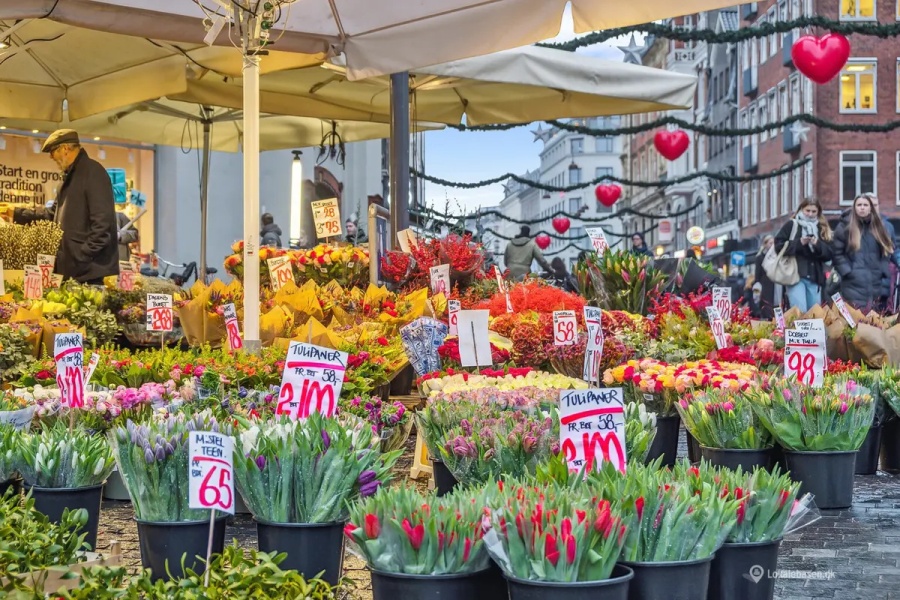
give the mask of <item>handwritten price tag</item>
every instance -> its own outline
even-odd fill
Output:
[[[782,307],[774,307],[774,313],[776,325],[776,331],[784,332],[785,327],[784,313]]]
[[[457,300],[448,300],[448,313],[449,335],[453,336],[458,335],[458,320],[459,312],[461,309],[461,303]]]
[[[276,415],[287,414],[296,419],[307,419],[312,412],[317,412],[329,417],[335,414],[346,370],[348,353],[305,343],[292,341],[288,349],[276,411]]]
[[[824,381],[825,361],[825,339],[824,332],[818,329],[810,329],[806,330],[785,330],[785,343],[784,366],[786,378],[795,377],[800,383],[817,387],[822,387]]]
[[[225,322],[229,347],[232,352],[242,349],[243,346],[238,324],[236,309],[234,303],[230,303],[223,306],[223,314]]]
[[[730,322],[732,310],[731,289],[727,287],[722,287],[714,286],[712,289],[712,295],[713,305],[717,310],[723,322]]]
[[[52,276],[55,263],[55,257],[51,255],[38,254],[36,260],[39,270],[40,268],[42,285],[43,289],[51,289],[53,286]]]
[[[602,328],[602,310],[598,308],[586,306],[583,311],[587,332],[587,340],[582,378],[592,384],[598,382],[600,375],[600,367],[602,360],[604,342],[604,338]]]
[[[84,379],[85,385],[88,385],[100,361],[100,355],[94,351],[88,363],[84,368]]]
[[[316,230],[317,238],[325,238],[343,235],[343,231],[341,223],[341,216],[337,198],[324,199],[326,200],[313,201],[310,203],[312,208],[314,222]]]
[[[841,314],[850,326],[852,328],[856,328],[857,325],[840,293],[833,294],[832,299]]]
[[[25,269],[24,291],[26,299],[37,300],[41,298],[43,294],[43,279],[40,267],[32,265],[25,265]]]
[[[282,256],[271,258],[266,261],[269,268],[270,278],[270,284],[273,291],[277,292],[289,282],[293,282],[293,270],[288,256]]]
[[[561,346],[574,345],[576,334],[576,319],[574,311],[566,310],[564,311],[553,311],[553,318],[554,345]]]
[[[706,307],[711,329],[718,349],[723,349],[729,346],[723,322],[721,316],[718,311],[714,306]]]
[[[235,511],[234,500],[233,452],[234,442],[232,438],[217,432],[203,431],[191,431],[189,441],[189,507],[193,509],[206,509],[217,510],[233,515]]]
[[[624,395],[621,388],[602,388],[579,391],[571,390],[561,391],[559,412],[560,422],[560,446],[571,471],[581,471],[590,472],[597,469],[605,462],[612,462],[617,469],[624,472],[627,464],[625,435]]]
[[[147,331],[169,332],[173,330],[173,307],[172,296],[167,294],[147,294]]]
[[[586,227],[585,231],[590,237],[594,251],[598,256],[602,256],[609,247],[609,245],[604,232],[602,228],[598,227]]]
[[[118,287],[123,291],[132,291],[134,288],[134,276],[135,274],[131,263],[126,261],[120,261],[119,266],[120,272],[118,278]]]
[[[449,263],[430,267],[430,281],[432,293],[433,295],[442,294],[446,297],[450,292],[450,288]]]
[[[506,302],[507,313],[514,313],[509,292],[509,287],[503,279],[499,269],[495,267],[494,271],[499,291],[504,293]]]
[[[72,408],[80,408],[84,407],[85,389],[85,383],[83,365],[83,342],[81,333],[68,333],[64,334],[56,334],[54,341],[54,359],[56,363],[56,380],[60,392],[62,405]]]

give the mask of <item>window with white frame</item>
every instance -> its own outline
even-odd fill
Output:
[[[569,198],[569,208],[568,212],[573,215],[577,213],[581,208],[582,203],[580,198]]]
[[[801,195],[802,191],[801,184],[802,184],[801,177],[802,173],[798,170],[796,168],[793,172],[792,183],[792,197],[793,207],[798,207],[802,200],[802,196]]]
[[[803,0],[803,16],[814,16],[814,0]]]
[[[752,76],[755,83],[755,76],[758,66],[760,62],[760,39],[754,38],[750,40],[751,44],[750,57],[751,62]]]
[[[783,81],[779,83],[778,89],[780,110],[783,119],[789,115],[789,102],[788,91],[786,82]]]
[[[896,157],[896,163],[897,171],[896,169],[897,177],[897,204],[900,205],[900,151],[898,151]],[[897,10],[900,11],[900,9]]]
[[[595,167],[595,179],[599,179],[606,176],[613,176],[613,167]]]
[[[750,197],[749,199],[750,190],[750,186],[745,182],[742,186],[742,201],[741,212],[742,216],[741,221],[741,225],[745,226],[749,225]]]
[[[779,214],[779,176],[774,176],[769,180],[771,181],[770,210],[770,218],[776,218]]]
[[[769,41],[768,36],[763,36],[759,38],[759,60],[760,64],[764,63],[768,58],[769,55],[768,50],[768,43]],[[766,15],[764,15],[759,17],[755,24],[758,26],[764,26],[768,19]]]
[[[877,87],[877,60],[873,58],[855,58],[849,60],[840,74],[840,103],[839,107],[841,113],[877,113],[876,91]]]
[[[779,115],[776,89],[773,87],[767,92],[767,99],[770,123],[778,122],[779,118]],[[777,134],[772,132],[772,137]]]
[[[763,127],[767,126],[769,121],[768,104],[766,97],[761,97],[758,102],[759,120],[759,125]],[[760,134],[760,143],[768,141],[768,130],[763,130]]]
[[[584,152],[584,138],[574,138],[570,140],[570,146],[571,154],[580,154]]]
[[[814,93],[813,82],[805,76],[802,80],[803,110],[807,114],[813,113],[814,107]]]
[[[897,99],[896,112],[900,113],[900,58],[897,58],[897,64],[896,68],[897,74],[896,78],[897,86]],[[900,0],[898,0],[897,3],[898,7],[898,11],[900,11]],[[897,19],[900,19],[900,15],[898,15]],[[900,196],[897,197],[900,199]]]
[[[805,157],[808,161],[804,166],[804,198],[814,198],[815,196],[814,190],[815,184],[813,177],[813,162],[812,155],[810,154]]]
[[[582,181],[582,170],[579,168],[575,168],[573,169],[569,169],[569,185],[579,185]]]
[[[876,20],[876,0],[840,0],[840,20]]]
[[[790,172],[783,172],[781,176],[781,215],[787,215],[791,208],[790,187]],[[783,164],[782,169],[786,168],[788,166]]]
[[[742,109],[739,114],[739,121],[741,129],[746,129],[749,127],[748,112],[746,109]],[[746,136],[742,136],[741,148],[745,147],[749,145],[749,136],[744,135]]]
[[[896,10],[895,8],[896,15],[896,19],[900,21],[900,0],[896,1]],[[900,199],[900,196],[898,196],[898,199]]]
[[[597,137],[595,141],[595,146],[596,152],[602,153],[605,152],[613,152],[614,142],[613,138],[610,136],[603,136],[601,137]]]
[[[800,91],[800,78],[798,73],[793,73],[789,81],[790,88],[791,114],[799,114],[802,105]]]
[[[793,20],[798,19],[801,15],[801,0],[790,0],[790,19]],[[798,40],[800,29],[796,28],[792,31],[794,40]]]
[[[769,58],[776,56],[778,49],[778,44],[779,34],[773,32],[768,36],[769,40],[769,56],[762,59]],[[777,7],[773,5],[767,12],[768,22],[773,24],[777,22],[778,18],[778,12]]]
[[[750,143],[751,147],[752,164],[758,164],[757,160],[758,154],[759,134],[752,134]],[[754,128],[758,127],[758,112],[756,106],[752,106],[749,108],[750,114],[750,127]]]
[[[758,213],[759,193],[758,180],[751,181],[751,214],[750,219],[752,225],[758,222]]]
[[[863,193],[870,193],[877,194],[877,188],[875,175],[877,166],[877,154],[873,151],[840,151],[840,174],[841,204],[849,205],[859,195]]]
[[[742,60],[742,70],[747,70],[750,66],[750,49],[751,49],[749,40],[745,40],[742,44],[742,46],[740,49],[740,53]]]
[[[759,182],[760,184],[760,221],[763,222],[768,220],[768,204],[769,200],[768,195],[768,191],[769,183],[767,179],[764,179]]]

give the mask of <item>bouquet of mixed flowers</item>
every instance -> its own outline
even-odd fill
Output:
[[[676,407],[686,428],[701,445],[710,448],[737,449],[759,449],[771,447],[773,443],[771,434],[762,425],[752,409],[752,399],[742,392],[736,392],[729,389],[719,389],[709,388],[686,396],[676,403]]]
[[[369,427],[348,427],[335,419],[326,418],[317,413],[302,422],[292,422],[285,419],[275,422],[251,424],[237,439],[235,473],[239,491],[256,519],[276,523],[328,523],[339,521],[345,514],[347,504],[357,498],[371,495],[391,477],[391,469],[401,452],[380,453],[378,440]]]
[[[59,422],[51,427],[45,426],[36,434],[21,433],[16,448],[13,452],[16,469],[21,474],[28,485],[51,488],[79,488],[102,484],[109,476],[115,464],[109,445],[104,437],[89,433],[79,428],[71,430],[63,423]]]
[[[651,257],[637,255],[628,251],[607,250],[601,257],[592,252],[574,268],[574,273],[579,283],[579,288],[591,304],[609,310],[619,310],[644,315],[648,314],[650,306],[649,299],[659,295],[665,275],[654,267]]]
[[[381,441],[381,452],[388,452],[402,448],[408,438],[412,425],[412,413],[408,411],[402,402],[383,402],[380,398],[356,396],[350,400],[340,400],[340,412],[351,414],[364,420],[370,424],[374,433]]]
[[[766,388],[748,392],[753,410],[778,443],[786,449],[797,451],[847,451],[860,449],[873,422],[875,404],[869,390],[857,384],[855,380],[845,376],[828,376],[822,388],[816,388],[800,384],[793,380],[772,380]]]
[[[441,575],[478,572],[488,567],[489,559],[482,536],[482,522],[485,504],[485,492],[471,489],[457,490],[440,498],[422,496],[412,489],[401,487],[381,490],[376,494],[350,506],[350,519],[344,531],[351,544],[351,549],[361,555],[371,569],[385,572],[424,575]]]
[[[323,286],[333,281],[337,282],[343,287],[365,286],[369,279],[369,254],[367,249],[359,246],[346,246],[340,247],[327,244],[320,244],[310,250],[300,250],[293,253],[292,260],[297,279],[301,284],[306,281],[311,280]]]

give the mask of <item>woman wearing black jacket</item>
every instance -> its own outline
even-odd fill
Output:
[[[889,263],[894,251],[893,241],[867,194],[856,198],[848,222],[840,224],[835,235],[833,263],[841,277],[841,295],[846,302],[864,311],[873,310],[883,310],[890,289],[889,272]]]
[[[786,242],[788,245],[784,255],[796,257],[800,280],[795,284],[786,287],[786,294],[792,307],[797,307],[803,314],[822,301],[822,289],[826,283],[824,265],[832,259],[832,232],[822,213],[821,205],[816,200],[806,199],[801,204],[793,219],[784,224],[776,236],[774,244],[775,250],[780,252]]]

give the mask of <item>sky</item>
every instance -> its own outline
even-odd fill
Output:
[[[520,174],[539,166],[542,143],[535,141],[531,131],[537,127],[533,124],[505,131],[463,132],[448,128],[444,130],[426,132],[424,145],[425,173],[448,181],[471,182],[492,178],[508,172]],[[453,213],[468,213],[478,208],[498,205],[503,197],[502,184],[473,189],[457,189],[426,183],[425,198],[430,206],[442,212],[446,206]],[[621,62],[624,54],[616,47],[628,45],[628,39],[614,39],[606,43],[578,49],[577,53]],[[560,35],[548,41],[555,42],[567,41],[575,38],[571,16],[567,8]]]

